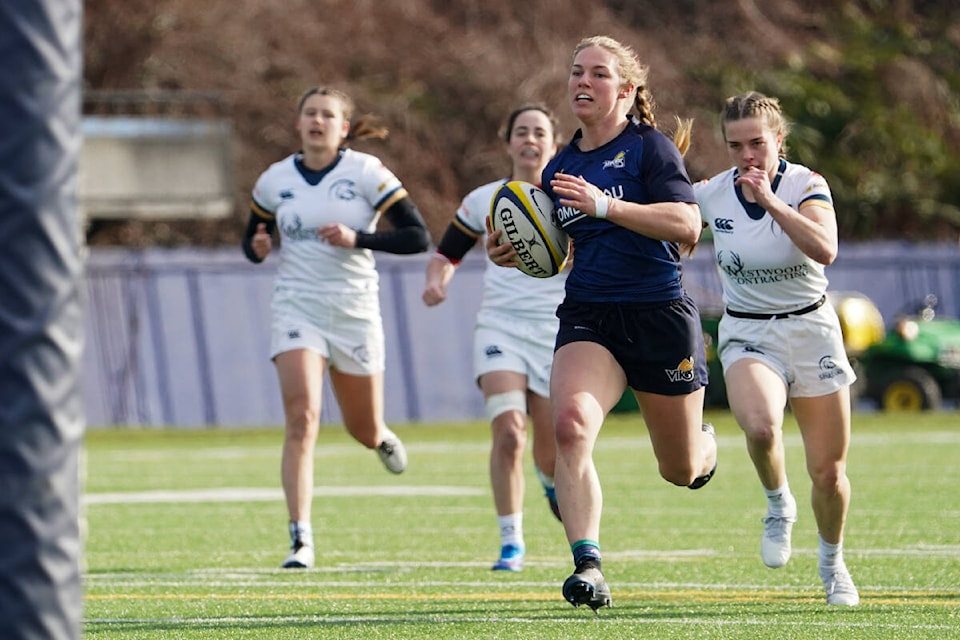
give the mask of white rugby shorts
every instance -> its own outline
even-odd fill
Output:
[[[538,395],[549,397],[549,382],[558,322],[555,318],[550,321],[523,319],[508,315],[486,312],[481,312],[474,333],[474,372],[477,379],[484,374],[496,371],[508,371],[520,373],[527,377],[527,388]]]
[[[826,304],[815,311],[803,315],[780,319],[745,319],[724,315],[719,326],[718,353],[724,372],[734,363],[745,358],[752,358],[763,362],[780,375],[788,389],[788,397],[816,397],[830,394],[855,382],[856,376],[847,358],[838,317],[831,304]]]
[[[273,311],[271,349],[271,359],[284,352],[296,349],[307,349],[323,355],[329,366],[349,375],[372,375],[385,371],[385,342],[378,293],[327,294],[316,296],[288,290],[278,289],[274,294],[271,306]]]

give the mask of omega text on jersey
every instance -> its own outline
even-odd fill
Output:
[[[556,209],[555,214],[559,223],[562,227],[584,215],[579,209],[567,206],[563,206]],[[622,185],[615,185],[611,188],[602,190],[603,194],[612,199],[622,200],[624,196],[624,190]]]

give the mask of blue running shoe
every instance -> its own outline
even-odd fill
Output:
[[[551,511],[558,521],[563,522],[557,501],[554,483],[554,479],[544,474],[539,467],[535,464],[535,470],[543,488],[550,507]]]
[[[525,549],[515,545],[504,545],[501,549],[500,558],[491,568],[495,571],[506,571],[519,572],[523,570]]]

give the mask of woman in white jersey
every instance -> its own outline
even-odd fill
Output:
[[[789,402],[802,436],[812,488],[812,507],[819,533],[819,569],[829,605],[857,605],[860,598],[842,557],[843,531],[851,492],[845,469],[851,418],[849,387],[856,378],[847,360],[837,315],[826,299],[827,280],[823,268],[833,262],[838,252],[838,231],[830,191],[824,178],[808,168],[785,161],[783,148],[789,128],[776,99],[752,92],[727,99],[721,114],[721,128],[733,167],[695,187],[704,222],[711,227],[726,309],[720,324],[718,349],[731,410],[745,433],[748,449],[769,503],[760,545],[763,562],[773,568],[785,566],[791,555],[791,532],[798,508],[787,481],[782,433],[785,405]]]
[[[404,446],[383,420],[384,335],[378,297],[378,276],[372,250],[408,255],[429,249],[429,236],[421,215],[398,179],[375,157],[346,148],[349,139],[384,138],[388,132],[364,116],[351,126],[353,102],[344,92],[327,88],[312,88],[299,100],[297,124],[302,150],[270,166],[258,179],[252,195],[250,220],[242,243],[246,257],[258,264],[272,251],[272,234],[276,229],[282,245],[272,304],[273,317],[271,356],[277,369],[285,416],[285,436],[282,455],[281,474],[290,520],[291,549],[282,566],[288,568],[309,568],[315,559],[311,519],[313,484],[313,452],[318,434],[323,378],[327,369],[348,432],[364,446],[376,450],[387,469],[399,474],[407,467]],[[393,229],[376,231],[381,214],[391,223]]]
[[[485,272],[483,300],[474,332],[474,371],[485,398],[486,414],[491,423],[492,441],[489,464],[490,477],[501,540],[500,556],[492,569],[515,572],[523,569],[525,547],[522,518],[524,487],[523,457],[527,438],[527,414],[533,424],[533,455],[535,466],[554,515],[560,519],[553,483],[555,450],[548,395],[553,348],[558,324],[555,311],[562,299],[565,272],[553,278],[535,279],[515,269],[502,269],[488,261]],[[542,169],[557,150],[555,117],[543,106],[528,105],[514,110],[508,117],[503,137],[512,165],[510,177],[489,183],[470,192],[463,200],[427,267],[423,301],[431,307],[444,301],[457,264],[484,234],[494,192],[510,179],[539,184]]]
[[[581,126],[569,144],[549,162],[543,173],[544,187],[555,203],[555,217],[572,238],[576,255],[557,314],[560,320],[550,386],[550,394],[557,449],[556,490],[575,569],[562,585],[562,596],[575,607],[585,604],[595,610],[611,603],[611,594],[602,572],[600,542],[602,489],[593,458],[594,447],[606,416],[629,386],[638,400],[662,478],[676,485],[699,489],[711,479],[716,467],[716,443],[711,426],[702,423],[706,371],[702,331],[696,306],[683,290],[680,274],[680,246],[696,243],[702,226],[679,146],[656,129],[652,100],[646,85],[647,70],[632,49],[609,37],[600,36],[583,39],[575,48],[568,83],[568,103]],[[507,243],[498,248],[491,239],[486,246],[492,261],[509,265],[516,253]]]

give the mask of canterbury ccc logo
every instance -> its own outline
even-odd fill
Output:
[[[715,231],[722,232],[733,232],[733,221],[730,219],[720,218],[714,219],[714,227]]]

